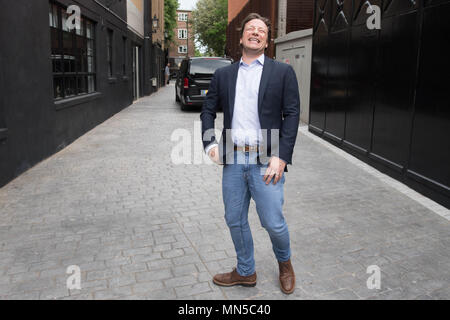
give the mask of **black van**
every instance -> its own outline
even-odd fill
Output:
[[[200,57],[194,58],[184,59],[181,64],[180,70],[177,77],[175,88],[176,101],[181,103],[181,110],[187,110],[191,106],[202,106],[205,97],[208,91],[213,74],[218,69],[232,64],[232,59],[216,57]]]

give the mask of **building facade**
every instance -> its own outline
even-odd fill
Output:
[[[139,97],[150,94],[155,90],[151,87],[150,78],[151,69],[150,67],[149,40],[144,37],[151,27],[149,20],[150,13],[148,1],[140,0],[126,0],[126,19],[127,27],[130,37],[130,43],[131,49],[130,60],[131,64],[130,81],[132,86],[133,100],[137,100]],[[114,47],[114,42],[110,45]]]
[[[277,37],[282,37],[287,34],[297,31],[302,30],[311,29],[313,24],[313,18],[314,2],[309,0],[278,0],[278,28]]]
[[[164,51],[165,47],[165,42],[164,15],[164,0],[151,0],[152,8],[152,18],[151,16],[152,22],[154,18],[156,18],[158,22],[157,28],[154,30],[153,35],[153,42],[159,44],[159,45]]]
[[[276,58],[275,39],[292,32],[312,28],[313,14],[313,2],[309,0],[229,0],[228,5],[228,16],[227,37],[226,54],[236,60],[240,59],[241,53],[241,48],[239,44],[240,36],[239,29],[243,21],[247,15],[254,12],[270,19],[272,24],[271,29],[271,38],[269,42],[269,46],[266,51],[266,55],[272,58]]]
[[[135,100],[156,90],[152,85],[151,40],[148,36],[151,32],[151,0],[108,1],[104,0],[51,1],[47,0],[4,1],[0,16],[0,38],[2,42],[0,58],[0,155],[0,187],[39,162],[62,149],[87,132],[128,106]],[[66,10],[74,3],[80,8],[80,28],[72,28],[68,23],[73,12]]]
[[[151,0],[152,8],[152,16],[150,17],[152,21],[156,19],[157,23],[157,27],[152,29],[152,46],[151,50],[152,64],[152,68],[153,72],[152,79],[153,84],[156,83],[156,89],[165,86],[165,79],[164,72],[167,61],[168,50],[167,50],[165,42],[164,15],[164,0]]]
[[[422,0],[418,1],[398,0],[387,1],[371,0],[343,1],[315,0],[312,71],[310,131],[324,138],[385,173],[401,181],[445,206],[450,208],[450,110],[448,100],[450,65],[450,48],[447,44],[450,31],[450,0]],[[368,6],[378,6],[381,12],[380,29],[368,27]]]
[[[239,13],[248,2],[250,0],[228,0],[228,23],[230,23]]]
[[[177,26],[174,31],[175,37],[169,48],[169,62],[174,66],[178,67],[183,59],[187,57],[195,57],[195,47],[194,38],[189,21],[191,17],[191,11],[187,10],[177,10]]]

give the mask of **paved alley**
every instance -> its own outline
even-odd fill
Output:
[[[194,164],[173,164],[174,149],[178,145],[177,132],[189,132],[194,150],[200,137],[198,125],[200,110],[182,112],[175,102],[174,83],[151,96],[143,98],[86,134],[65,149],[39,164],[0,189],[0,299],[450,299],[450,221],[389,185],[300,131],[293,161],[286,176],[285,195],[285,214],[291,237],[292,259],[297,278],[297,290],[289,297],[281,293],[278,282],[278,265],[273,254],[269,236],[261,226],[252,201],[249,215],[254,239],[258,285],[253,288],[234,287],[226,288],[217,287],[211,281],[213,274],[231,271],[236,263],[234,248],[224,218],[221,190],[221,168],[212,164],[195,164],[195,155],[191,156]],[[81,273],[81,289],[68,289],[67,280],[71,275],[66,273],[69,266],[79,266]],[[377,266],[381,272],[380,288],[369,289],[367,283],[371,275],[366,269],[370,266]],[[219,127],[223,119],[220,113],[216,122]]]

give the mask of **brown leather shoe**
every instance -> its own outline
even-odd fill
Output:
[[[284,262],[278,262],[279,264],[279,268],[280,274],[279,279],[280,283],[281,291],[286,294],[290,294],[294,292],[295,288],[295,275],[291,262],[290,258],[288,261]]]
[[[254,287],[256,284],[256,271],[253,275],[247,276],[243,276],[239,275],[235,267],[232,272],[228,273],[214,275],[213,281],[216,285],[228,287],[238,285],[240,285],[248,287]]]

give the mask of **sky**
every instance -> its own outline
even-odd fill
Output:
[[[195,3],[196,5],[197,0],[178,0],[179,4],[180,4],[179,9],[189,10],[193,10],[195,7]]]

